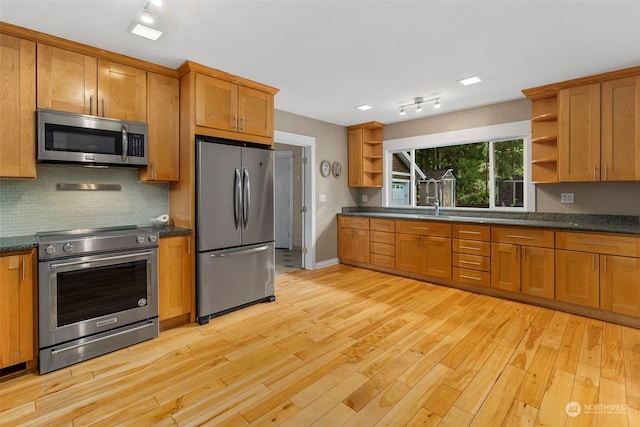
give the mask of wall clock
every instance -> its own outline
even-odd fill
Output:
[[[320,170],[323,177],[327,177],[330,173],[331,171],[331,167],[330,163],[326,160],[325,160],[321,162],[320,166]]]
[[[332,170],[334,177],[338,178],[341,174],[341,164],[337,161],[333,163]]]

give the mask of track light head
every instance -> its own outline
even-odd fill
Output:
[[[441,106],[439,99],[440,98],[437,98],[434,104],[434,108],[440,108]]]
[[[405,115],[406,113],[404,109],[404,107],[400,107],[400,111],[399,114],[401,115]]]
[[[154,22],[154,20],[151,12],[148,8],[148,4],[147,4],[142,13],[140,19],[144,22],[150,24]]]

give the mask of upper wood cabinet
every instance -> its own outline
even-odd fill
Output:
[[[383,152],[384,124],[376,122],[369,122],[348,127],[348,185],[351,187],[382,187],[383,179]]]
[[[43,44],[37,44],[37,107],[83,114],[95,115],[125,120],[143,122],[147,122],[146,71],[130,66]]]
[[[139,178],[144,181],[179,181],[179,79],[149,72],[147,76],[148,134],[148,167],[140,169]]]
[[[273,139],[274,123],[274,98],[273,94],[210,76],[198,73],[195,77],[196,83],[195,97],[196,101],[196,114],[195,121],[196,125],[231,132],[244,133]]]
[[[35,118],[36,64],[36,43],[0,33],[0,73],[1,77],[0,82],[0,144],[0,177],[17,178],[36,178],[35,133],[36,129]]]

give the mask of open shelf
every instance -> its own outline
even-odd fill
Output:
[[[557,121],[557,113],[553,112],[554,113],[544,113],[534,117],[531,118],[532,122],[554,121]]]
[[[554,93],[554,95],[532,100],[532,112],[531,169],[532,181],[536,183],[549,183],[558,181],[558,134],[557,97]]]
[[[547,158],[549,159],[536,159],[531,161],[532,164],[547,163],[557,163],[557,159],[553,159]]]
[[[533,138],[531,142],[534,143],[556,143],[557,141],[557,136],[555,135],[544,135],[546,136],[542,136],[534,138]]]

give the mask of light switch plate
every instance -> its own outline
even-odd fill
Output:
[[[320,194],[319,197],[319,202],[326,202],[326,195],[324,194]]]
[[[574,193],[561,193],[561,203],[573,204],[574,202]]]

